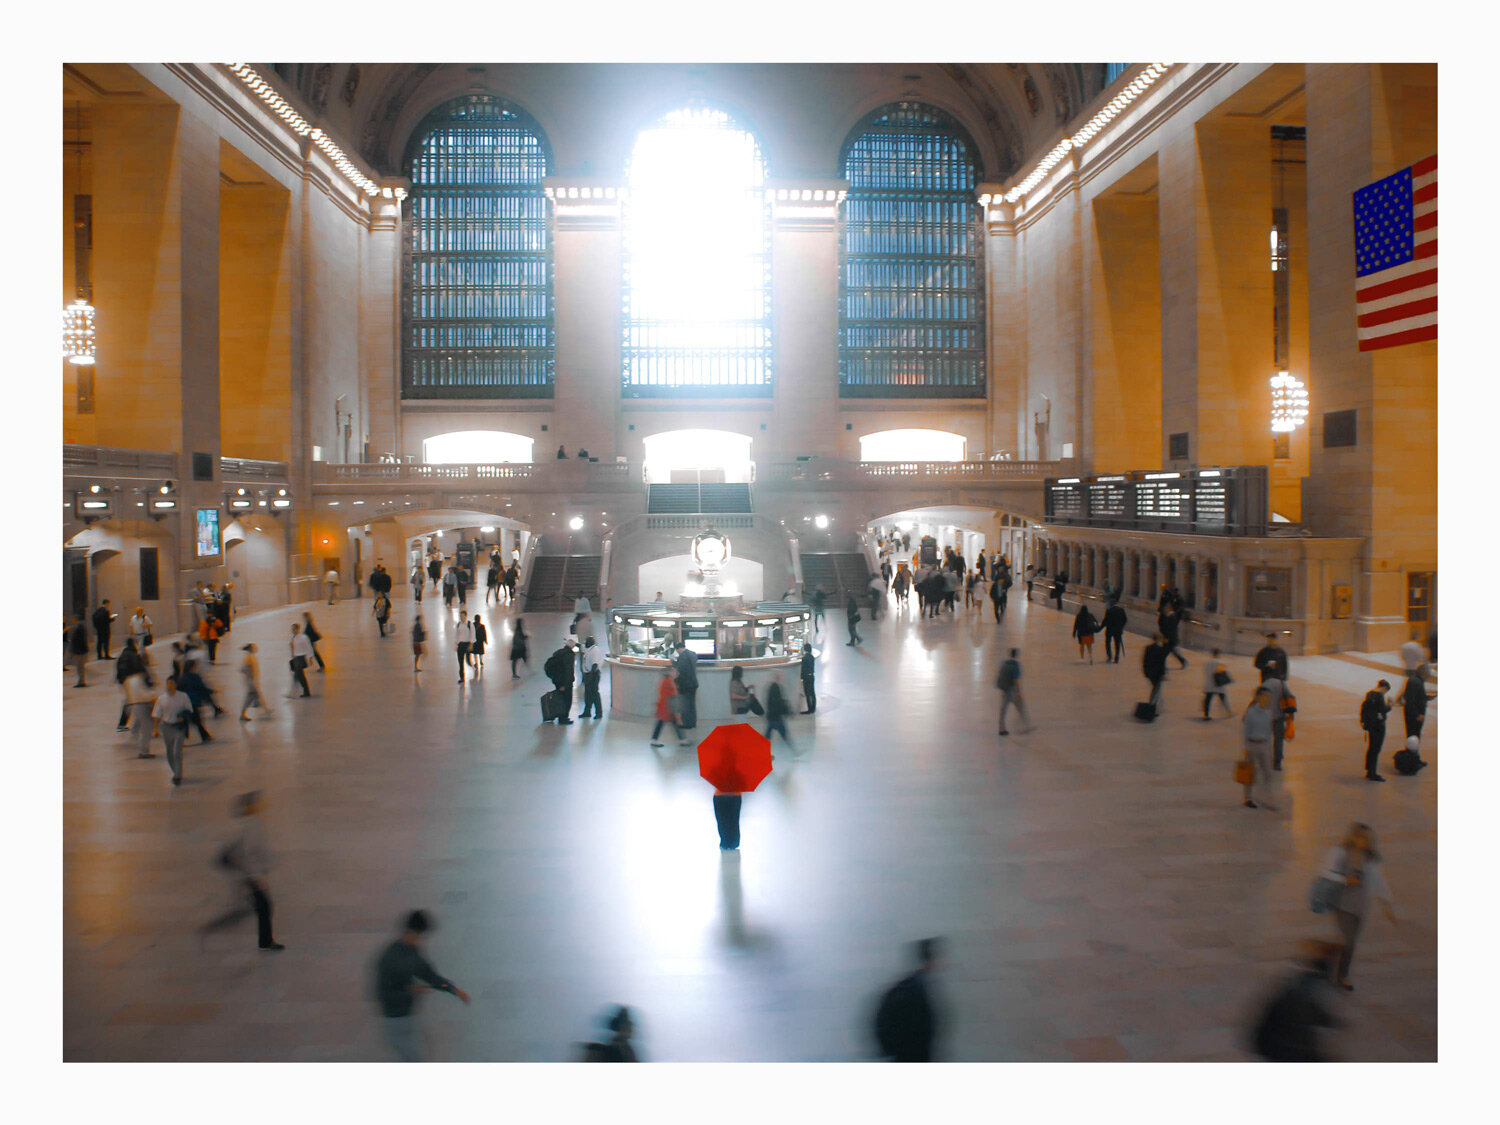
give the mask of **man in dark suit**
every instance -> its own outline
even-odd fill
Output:
[[[813,714],[816,710],[815,673],[815,660],[812,648],[810,644],[803,647],[800,668],[800,678],[807,706],[801,714]]]
[[[1110,603],[1103,616],[1102,623],[1105,636],[1105,650],[1107,660],[1118,663],[1123,651],[1123,635],[1127,622],[1127,612],[1115,601]]]
[[[91,616],[96,636],[96,649],[98,658],[104,660],[110,659],[110,645],[111,623],[118,616],[110,610],[110,600],[106,598]]]
[[[1167,656],[1168,650],[1163,637],[1157,633],[1143,654],[1143,673],[1151,684],[1151,692],[1149,699],[1150,704],[1159,711],[1161,707],[1162,684],[1167,672]]]
[[[543,668],[544,673],[552,682],[556,691],[561,693],[564,705],[557,717],[558,725],[571,725],[573,721],[569,718],[573,697],[577,660],[571,643],[566,643],[547,659]]]
[[[1387,680],[1381,678],[1376,689],[1367,693],[1361,705],[1360,717],[1361,725],[1368,735],[1368,742],[1365,760],[1365,779],[1372,781],[1385,781],[1378,773],[1378,758],[1385,738],[1387,717],[1391,707],[1386,694],[1390,691],[1391,685]]]
[[[1275,633],[1266,635],[1267,644],[1255,655],[1254,666],[1261,672],[1261,683],[1272,677],[1286,681],[1289,664],[1286,652],[1276,642]]]
[[[683,729],[693,729],[696,725],[696,696],[699,684],[696,672],[697,656],[680,641],[676,644],[676,653],[673,663],[677,671],[677,685],[678,693],[682,698],[682,712],[680,724]]]
[[[938,968],[939,939],[929,938],[916,943],[913,950],[917,966],[915,971],[900,980],[885,993],[875,1015],[874,1030],[881,1057],[894,1062],[932,1062],[935,1055],[935,1043],[938,1037],[941,1012],[935,1004],[929,977]]]

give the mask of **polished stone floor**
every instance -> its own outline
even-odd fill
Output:
[[[1362,781],[1358,699],[1381,675],[1369,661],[1294,657],[1291,678],[1302,707],[1284,778],[1295,804],[1284,814],[1244,809],[1231,776],[1238,723],[1196,721],[1200,665],[1171,676],[1164,719],[1147,727],[1127,717],[1143,690],[1135,635],[1120,666],[1079,664],[1066,616],[1018,602],[1000,626],[975,614],[923,623],[901,615],[863,624],[865,645],[847,649],[840,627],[821,656],[818,715],[792,721],[795,756],[778,746],[775,773],[745,801],[742,853],[726,858],[717,848],[709,793],[691,749],[652,751],[641,720],[539,726],[540,663],[564,633],[566,615],[531,615],[534,671],[513,682],[506,661],[510,616],[496,610],[486,673],[460,690],[451,655],[451,618],[430,595],[421,608],[432,636],[424,673],[413,676],[407,636],[414,604],[400,590],[394,638],[377,639],[368,600],[315,606],[329,671],[311,675],[316,699],[286,699],[285,643],[294,609],[247,615],[237,623],[212,674],[228,707],[208,747],[188,746],[185,786],[174,791],[163,760],[139,761],[114,726],[118,698],[106,664],[91,667],[95,688],[64,691],[64,1058],[71,1060],[385,1060],[369,995],[368,966],[403,911],[421,905],[437,917],[429,956],[474,998],[424,997],[420,1009],[429,1058],[445,1060],[561,1060],[610,1001],[635,1005],[642,1053],[659,1060],[849,1060],[868,1057],[869,1010],[912,938],[946,935],[944,1058],[959,1060],[1237,1060],[1256,1001],[1286,972],[1298,938],[1332,936],[1332,923],[1309,912],[1305,894],[1321,854],[1352,818],[1375,826],[1400,918],[1367,926],[1334,1048],[1347,1059],[1434,1060],[1437,1050],[1436,819],[1437,715],[1430,714],[1423,774],[1378,785]],[[232,831],[230,797],[251,787],[265,791],[279,955],[256,952],[252,925],[199,944],[193,930],[227,898],[212,856]],[[997,739],[995,669],[1009,645],[1022,648],[1034,734]],[[277,717],[239,724],[238,645],[256,639]],[[1236,707],[1256,678],[1247,658],[1231,659]]]

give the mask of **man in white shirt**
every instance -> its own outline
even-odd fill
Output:
[[[182,750],[187,730],[188,716],[192,711],[192,703],[188,696],[178,690],[176,678],[167,678],[165,685],[165,690],[157,699],[152,709],[153,735],[160,734],[164,741],[166,759],[171,771],[172,786],[180,786],[182,778]]]
[[[315,657],[312,643],[302,631],[300,624],[294,623],[292,626],[291,655],[290,665],[296,684],[302,688],[301,698],[311,697],[310,688],[305,676],[305,669]]]
[[[455,630],[455,646],[459,672],[458,684],[465,684],[465,669],[467,658],[473,639],[473,629],[468,617],[467,611],[460,609],[460,618]]]
[[[599,685],[602,672],[602,652],[594,636],[590,635],[586,639],[581,658],[584,695],[582,718],[589,718],[592,707],[594,719],[602,719],[602,702],[599,690]]]
[[[335,568],[329,568],[324,575],[324,581],[327,588],[328,598],[327,605],[335,605],[337,598],[337,592],[339,581],[339,573]]]
[[[579,623],[591,618],[591,605],[584,592],[580,591],[575,601],[574,610],[575,616],[570,627],[570,632],[576,635],[585,635],[591,626],[591,619],[582,631],[579,630]]]

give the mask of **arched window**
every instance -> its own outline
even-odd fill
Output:
[[[542,182],[550,167],[550,151],[539,127],[520,109],[489,95],[468,95],[433,110],[417,129],[407,150],[406,167],[413,184],[408,202],[403,319],[403,396],[409,398],[490,398],[549,397],[553,394],[554,342],[550,233]]]
[[[765,164],[755,138],[718,110],[696,107],[672,112],[639,134],[630,158],[624,216],[622,383],[625,397],[686,396],[770,396],[772,376],[769,212],[764,192]]]
[[[904,101],[880,108],[856,127],[845,147],[840,167],[849,184],[841,233],[840,395],[847,397],[983,397],[985,393],[985,332],[982,238],[975,188],[980,174],[974,146],[961,125],[940,109]]]

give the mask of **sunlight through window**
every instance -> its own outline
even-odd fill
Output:
[[[755,138],[717,110],[694,108],[673,112],[640,134],[631,155],[624,220],[625,258],[623,366],[624,394],[632,397],[675,394],[769,395],[771,379],[769,208],[764,197],[765,164]]]

